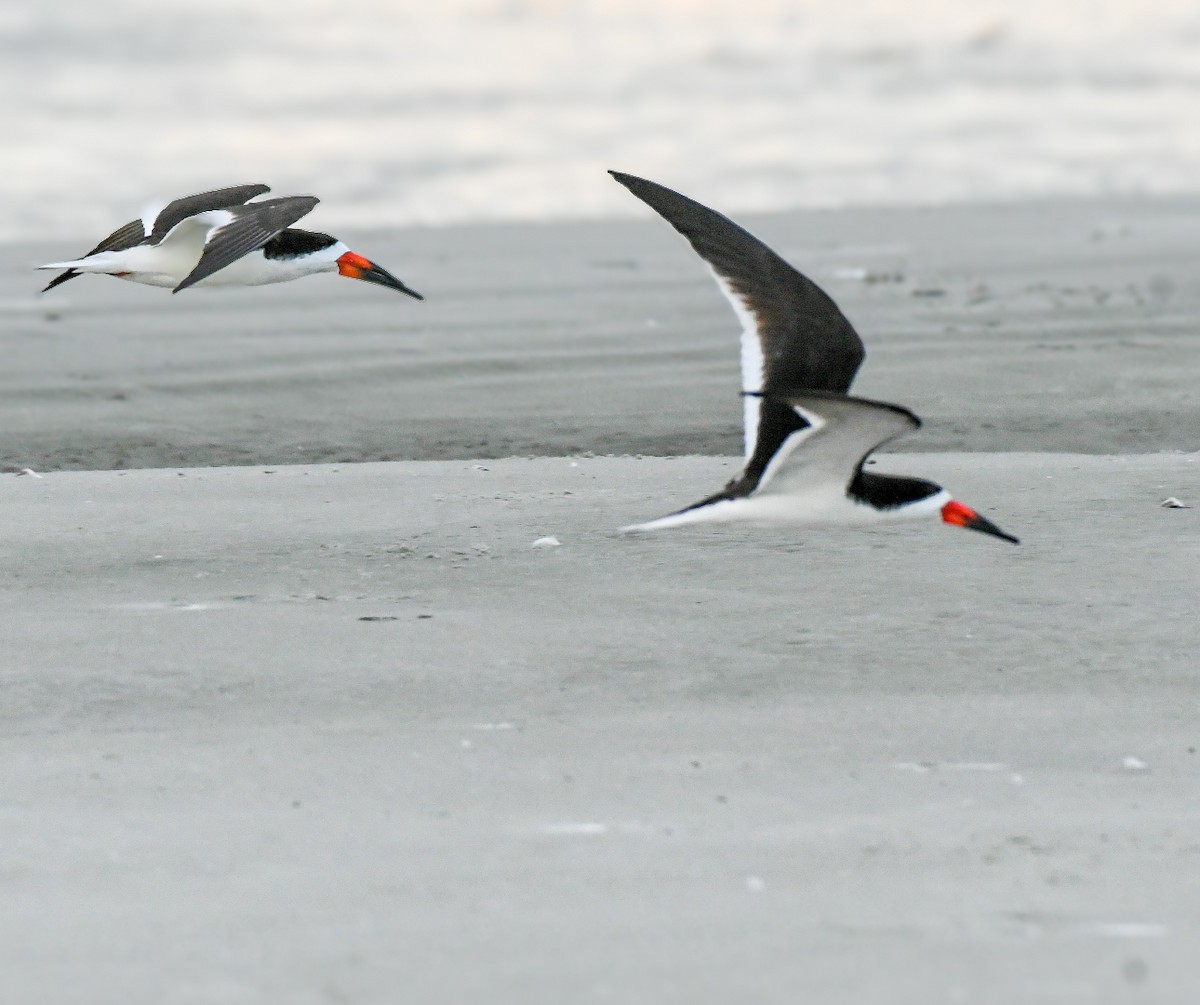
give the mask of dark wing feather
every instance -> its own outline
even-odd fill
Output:
[[[178,293],[264,245],[276,235],[310,212],[319,202],[319,198],[308,196],[297,196],[269,200],[226,208],[234,216],[231,221],[211,231],[197,265],[172,292]]]
[[[720,492],[686,508],[692,509],[723,500],[747,496],[754,492],[772,458],[792,434],[808,427],[809,423],[795,411],[794,407],[784,399],[771,396],[762,398],[758,414],[758,427],[753,453],[739,476],[729,481]]]
[[[250,199],[270,191],[269,186],[262,184],[252,184],[225,188],[179,198],[167,204],[156,217],[151,233],[147,235],[148,243],[158,244],[170,230],[185,219],[200,213],[221,209],[228,209],[243,205]]]
[[[861,339],[829,295],[751,234],[721,214],[664,186],[631,175],[610,171],[613,177],[667,220],[728,285],[754,319],[760,344],[764,372],[759,386],[751,386],[751,375],[744,375],[744,390],[772,394],[787,388],[803,387],[841,393],[847,392],[865,355]]]

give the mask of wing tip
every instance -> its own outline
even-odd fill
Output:
[[[644,187],[657,186],[657,184],[637,175],[613,169],[608,169],[608,172],[612,178],[627,188],[632,189],[639,187]]]
[[[638,198],[658,211],[649,200],[657,189],[666,192],[674,191],[642,177],[612,169],[607,169],[610,176]]]

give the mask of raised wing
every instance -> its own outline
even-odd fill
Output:
[[[157,244],[179,223],[185,219],[201,213],[241,206],[249,200],[270,190],[264,183],[230,187],[180,198],[168,203],[154,215],[152,222],[143,220],[149,244]]]
[[[101,252],[127,250],[147,241],[156,244],[178,223],[195,214],[244,204],[249,199],[269,191],[269,187],[261,184],[230,187],[180,198],[168,203],[160,209],[144,214],[142,218],[128,223],[117,229],[81,258],[85,258]],[[44,293],[82,273],[69,269],[54,278],[42,291]]]
[[[745,413],[745,443],[747,460],[755,456],[760,419],[757,394],[772,395],[797,386],[840,393],[847,392],[865,355],[862,340],[831,298],[820,288],[747,231],[719,213],[664,186],[631,175],[610,171],[613,177],[662,216],[683,235],[709,266],[743,326],[741,341],[742,388],[747,394]]]
[[[204,249],[196,266],[172,292],[177,293],[220,270],[240,258],[260,248],[275,236],[310,212],[319,202],[319,198],[308,196],[296,196],[261,201],[214,211],[209,216],[213,226],[206,239]]]
[[[827,392],[804,390],[791,393],[777,400],[792,410],[808,425],[786,435],[765,467],[752,491],[764,494],[794,494],[805,487],[828,481],[849,487],[868,456],[878,448],[905,433],[921,427],[920,419],[910,411],[898,405]]]

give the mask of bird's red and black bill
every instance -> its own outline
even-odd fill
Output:
[[[346,252],[337,259],[339,274],[349,278],[358,279],[399,291],[419,300],[424,300],[423,296],[410,288],[386,270],[362,256],[352,252]]]
[[[941,512],[943,521],[954,526],[959,526],[989,534],[1015,544],[1020,544],[1019,539],[1005,532],[993,523],[966,506],[956,501],[952,500],[943,506]]]

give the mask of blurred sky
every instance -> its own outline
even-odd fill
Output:
[[[149,199],[235,183],[266,181],[278,192],[321,195],[311,227],[433,225],[462,221],[637,215],[642,208],[603,173],[610,167],[647,175],[729,211],[1009,198],[1033,194],[1188,191],[1200,189],[1200,3],[1177,0],[787,0],[449,0],[420,4],[397,0],[57,0],[49,4],[0,0],[0,114],[6,138],[0,153],[0,238],[36,235],[93,239],[135,215]]]

